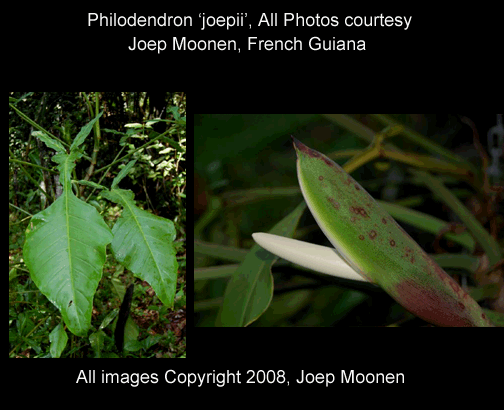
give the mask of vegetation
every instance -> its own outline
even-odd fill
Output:
[[[446,279],[453,290],[460,287],[478,303],[492,323],[502,326],[504,315],[503,269],[504,219],[501,205],[504,198],[502,163],[502,136],[495,129],[502,130],[502,119],[493,115],[460,116],[454,115],[364,115],[231,115],[195,114],[195,320],[196,326],[253,326],[257,327],[314,326],[391,326],[414,327],[431,325],[401,306],[381,288],[367,281],[362,282],[316,273],[305,263],[293,264],[265,250],[252,239],[252,234],[262,232],[334,248],[305,205],[298,180],[295,151],[290,135],[340,164],[401,226],[453,279]],[[357,234],[356,258],[369,258],[370,249],[360,245],[361,237]],[[303,258],[301,246],[290,243],[290,250],[298,261]],[[324,221],[327,229],[339,228],[342,236],[348,233],[347,227]],[[325,181],[325,176],[318,172],[314,182]],[[331,210],[336,202],[321,201]],[[493,143],[486,135],[496,133]],[[349,178],[339,185],[351,186]],[[336,189],[332,179],[327,188]],[[227,144],[215,144],[224,139]]]
[[[10,357],[181,357],[185,357],[185,299],[186,147],[185,94],[161,92],[125,93],[12,93],[9,97],[9,325]],[[114,332],[120,305],[127,287],[135,283],[130,313],[124,328],[124,352],[114,348]],[[70,271],[72,295],[80,295],[82,289],[92,302],[88,312],[81,308],[86,300],[73,297],[63,305],[57,284],[66,268]],[[87,246],[92,254],[104,255],[91,260],[87,252],[85,268],[69,268],[58,258]],[[160,286],[144,259],[146,249],[151,251],[159,277],[175,279],[171,286],[164,281]],[[56,239],[73,229],[80,233],[64,243],[70,244],[67,249]],[[152,232],[152,239],[145,235],[144,250],[138,238],[129,234],[141,235],[147,230]],[[72,281],[81,274],[90,279],[76,284]],[[96,272],[97,289],[89,281]],[[45,234],[53,236],[49,247]],[[66,230],[61,227],[73,219],[76,224],[69,223]],[[41,234],[41,226],[52,227]],[[82,317],[90,319],[90,324],[80,321]],[[170,269],[162,264],[170,260]],[[62,207],[62,202],[75,207]],[[101,227],[93,236],[95,226]]]

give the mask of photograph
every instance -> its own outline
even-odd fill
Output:
[[[186,94],[182,92],[9,92],[9,358],[186,358]]]

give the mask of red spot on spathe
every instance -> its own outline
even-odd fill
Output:
[[[358,214],[362,216],[367,217],[368,215],[365,209],[361,207],[355,207],[351,206],[349,210],[350,210],[351,214],[352,213]]]
[[[331,167],[334,167],[334,162],[328,158],[324,156],[322,156],[322,158],[327,165]]]
[[[335,199],[331,197],[327,197],[327,199],[336,210],[339,210],[340,208],[340,204],[336,201],[335,200]]]
[[[412,254],[413,250],[411,248],[407,247],[405,247],[405,255],[403,255],[407,258],[405,259],[410,259],[410,255]]]
[[[390,244],[393,248],[396,244],[394,240],[390,240]]]
[[[369,233],[370,240],[371,239],[375,239],[377,235],[376,231],[372,230]]]

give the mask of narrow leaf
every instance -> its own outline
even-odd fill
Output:
[[[133,191],[128,190],[114,189],[110,191],[102,191],[101,195],[106,198],[123,206],[123,213],[114,226],[112,231],[114,238],[112,242],[112,249],[116,259],[133,272],[135,276],[148,282],[165,305],[172,307],[176,290],[178,264],[176,258],[176,252],[172,244],[176,234],[173,222],[167,219],[159,217],[139,208],[135,204]]]
[[[102,116],[103,112],[102,110],[93,120],[92,120],[87,124],[81,128],[81,130],[77,135],[74,140],[71,146],[71,151],[75,150],[77,148],[82,144],[87,137],[91,131],[95,122]]]
[[[97,189],[104,190],[102,189],[107,189],[106,187],[99,184],[95,183],[91,181],[83,180],[79,180],[75,182],[77,182],[80,184],[92,187]]]
[[[294,147],[297,153],[297,165],[298,177],[303,196],[319,226],[342,257],[362,276],[379,285],[401,305],[423,319],[439,326],[493,326],[480,307],[451,277],[446,274],[394,220],[360,185],[337,164],[324,155],[308,147],[294,139]]]
[[[65,149],[61,142],[53,138],[52,138],[47,134],[41,131],[34,131],[33,130],[32,135],[44,142],[46,146],[50,148],[55,150],[60,153],[64,153]]]
[[[136,162],[136,160],[131,160],[133,161],[129,161],[127,165],[122,169],[114,179],[112,184],[111,189],[114,189],[119,183],[129,172]]]
[[[118,314],[119,310],[117,307],[116,309],[112,310],[103,320],[99,328],[101,330],[105,328],[111,323],[112,323]]]

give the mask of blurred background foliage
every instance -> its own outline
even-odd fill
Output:
[[[255,232],[267,232],[303,200],[297,184],[295,154],[290,137],[292,135],[308,146],[326,154],[342,165],[370,143],[358,137],[360,125],[376,133],[386,127],[382,118],[374,115],[355,114],[347,116],[352,126],[345,126],[327,115],[223,115],[196,114],[195,119],[195,276],[195,321],[197,326],[213,326],[222,302],[228,276],[232,274],[254,243],[250,235]],[[273,268],[275,291],[271,306],[252,326],[283,326],[392,325],[412,318],[387,295],[375,287],[325,277],[279,260]],[[460,157],[474,172],[471,182],[457,175],[439,174],[443,181],[498,241],[502,247],[502,228],[504,221],[499,205],[503,198],[502,175],[489,178],[491,190],[481,182],[493,158],[489,155],[498,141],[489,146],[487,133],[496,123],[496,114],[444,114],[392,114],[387,117],[421,136],[427,143],[432,142]],[[412,174],[408,173],[408,165],[388,158],[377,158],[351,173],[374,198],[405,206],[453,223],[460,222],[456,214]],[[400,221],[411,236],[430,254],[459,253],[466,252],[461,245],[443,236]],[[309,242],[331,246],[307,210],[301,218],[295,237]],[[423,155],[439,158],[433,151],[401,135],[390,139],[392,143],[412,157]],[[445,269],[461,282],[463,286],[472,285],[465,270],[458,266]],[[408,320],[405,325],[426,325],[420,319]],[[483,254],[478,246],[471,255],[478,258]],[[502,150],[497,164],[502,168]],[[475,135],[472,127],[482,135]],[[496,281],[502,283],[502,275]]]

